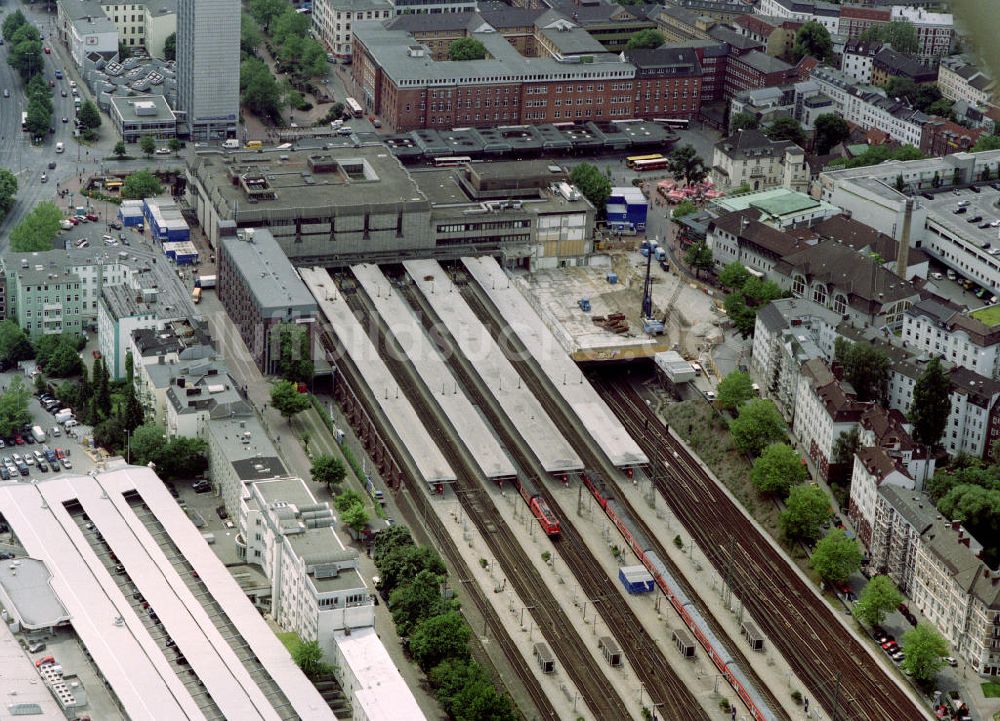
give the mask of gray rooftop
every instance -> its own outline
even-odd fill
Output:
[[[238,236],[221,237],[220,241],[225,252],[249,289],[253,294],[257,304],[265,316],[277,313],[283,314],[311,315],[316,312],[316,302],[276,240],[270,232],[263,228],[239,232]]]
[[[0,593],[14,607],[10,609],[26,629],[39,629],[58,626],[70,619],[70,616],[51,587],[51,574],[43,561],[30,558],[19,558],[12,561],[6,561],[0,564]]]
[[[139,289],[122,286],[103,286],[101,300],[115,321],[128,317],[179,318],[190,318],[195,316],[196,312],[188,292],[179,280],[163,284],[146,283]]]
[[[191,174],[202,184],[211,201],[220,211],[223,220],[238,220],[240,225],[295,219],[315,214],[327,215],[332,212],[376,212],[383,207],[391,207],[393,216],[401,206],[405,211],[426,208],[426,202],[403,166],[382,144],[371,146],[305,150],[223,153],[213,151],[197,153],[189,162]]]
[[[894,509],[898,513],[919,533],[922,533],[932,526],[937,516],[937,510],[930,498],[924,493],[907,489],[890,483],[879,484],[878,491]]]
[[[565,63],[549,57],[531,58],[525,57],[498,33],[476,33],[472,36],[486,47],[488,59],[463,61],[432,60],[428,51],[421,57],[411,56],[410,48],[418,44],[408,32],[388,29],[380,23],[367,21],[354,24],[353,30],[356,41],[364,45],[387,76],[398,85],[415,87],[474,83],[517,82],[530,75],[542,79],[630,78],[634,76],[634,67],[620,60],[618,56],[606,53],[598,55],[592,63]]]
[[[250,461],[251,465],[261,463],[271,468],[275,475],[284,475],[284,468],[279,469],[271,463],[271,459],[276,459],[278,454],[276,449],[251,408],[247,406],[231,417],[212,419],[207,425],[208,433],[212,435],[225,458],[239,475],[241,468],[246,473],[246,466],[237,465],[244,461]]]
[[[126,96],[112,95],[109,100],[125,123],[157,122],[176,119],[176,115],[171,109],[167,99],[162,95]],[[145,110],[141,113],[136,110],[137,105],[146,106],[154,112]]]

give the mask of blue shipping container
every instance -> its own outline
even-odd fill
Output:
[[[619,580],[629,594],[634,595],[651,592],[654,588],[654,580],[652,576],[644,566],[636,565],[637,566],[619,567]]]

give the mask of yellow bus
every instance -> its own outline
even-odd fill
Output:
[[[200,303],[202,291],[201,287],[195,287],[192,292],[192,300],[194,304]]]
[[[123,185],[123,181],[118,179],[109,179],[104,182],[105,189],[109,191],[114,192],[120,191]]]
[[[644,155],[630,156],[626,158],[626,166],[629,168],[634,168],[637,162],[659,160],[664,159],[663,154],[650,154],[648,155]]]
[[[248,150],[260,150],[263,146],[262,141],[258,140],[251,140],[246,143],[245,148]]]

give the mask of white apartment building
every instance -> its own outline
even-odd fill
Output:
[[[828,66],[818,66],[811,73],[811,79],[819,85],[821,92],[832,100],[836,111],[846,120],[866,130],[875,129],[886,133],[898,142],[919,147],[922,127],[930,118],[925,114],[887,97],[883,90],[859,83],[846,73]]]
[[[823,25],[832,34],[839,33],[840,17],[839,7],[828,2],[814,2],[810,0],[762,0],[754,9],[756,14],[775,17],[787,18],[804,22],[815,21]]]
[[[920,537],[941,519],[928,495],[891,483],[884,483],[876,487],[875,508],[872,523],[870,537],[861,539],[868,545],[870,573],[887,575],[905,595],[912,596],[912,584]]]
[[[915,490],[916,482],[882,449],[864,444],[858,450],[854,457],[851,479],[849,505],[849,515],[857,530],[860,540],[867,546],[871,545],[880,487],[884,485],[890,485],[910,491]]]
[[[775,402],[787,421],[793,420],[801,366],[808,360],[831,356],[836,335],[834,330],[841,317],[832,311],[807,299],[788,298],[774,301],[758,311],[753,339],[753,348],[749,367],[751,375],[761,388],[761,393]]]
[[[836,462],[833,457],[834,445],[841,435],[857,429],[858,421],[872,403],[862,403],[846,393],[831,372],[825,361],[816,357],[807,361],[802,367],[799,375],[792,429],[793,434],[826,479],[830,476],[830,467]]]
[[[335,631],[373,626],[375,604],[357,568],[359,555],[355,549],[345,549],[334,531],[336,519],[329,503],[319,503],[301,478],[284,478],[256,481],[246,485],[240,504],[240,534],[245,541],[247,559],[260,565],[271,582],[271,613],[276,622],[285,629],[292,630],[308,641],[317,640],[325,651],[333,648]]]
[[[918,46],[917,54],[923,57],[934,57],[950,55],[954,41],[954,19],[952,14],[931,12],[921,7],[893,6],[891,10],[891,21],[905,20],[913,24],[917,34]]]
[[[992,78],[981,70],[975,65],[959,57],[949,57],[941,60],[938,70],[938,87],[945,98],[957,101],[963,101],[978,107],[984,107],[992,101],[995,89],[995,84]]]
[[[182,365],[166,393],[166,431],[170,437],[177,436],[207,438],[210,422],[223,419],[231,419],[254,414],[251,405],[243,399],[238,386],[224,363],[206,359]]]
[[[121,42],[129,48],[142,47],[152,56],[162,58],[166,38],[172,33],[176,32],[177,22],[177,8],[176,1],[151,0],[147,3],[133,3],[101,2],[105,16],[114,23],[118,30]]]
[[[170,322],[153,329],[141,329],[133,331],[130,336],[127,351],[132,354],[134,371],[134,383],[138,397],[146,412],[146,419],[166,427],[166,394],[175,378],[186,373],[196,361],[214,361],[216,352],[208,335],[196,325],[185,320],[178,322]]]
[[[395,15],[393,5],[387,0],[314,0],[312,16],[314,29],[317,37],[337,59],[342,60],[350,58],[352,54],[353,38],[351,27],[354,22],[366,20],[385,20]]]
[[[755,191],[778,187],[783,187],[800,192],[807,192],[809,183],[810,173],[803,148],[788,140],[772,141],[760,131],[747,129],[735,133],[715,144],[713,152],[712,179],[720,190],[728,191],[745,184]]]
[[[953,364],[962,366],[980,375],[995,379],[1000,377],[1000,325],[989,326],[980,319],[981,314],[954,308],[931,299],[926,299],[915,304],[905,313],[902,337],[908,348],[945,358]]]
[[[841,72],[855,82],[862,85],[870,85],[872,81],[873,68],[875,56],[882,47],[881,43],[856,40],[846,43],[841,59]]]

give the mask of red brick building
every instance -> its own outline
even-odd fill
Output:
[[[953,153],[970,151],[984,132],[982,129],[970,129],[949,120],[941,118],[933,118],[921,127],[920,151],[929,157],[936,157],[948,155]]]
[[[781,60],[759,51],[753,51],[741,56],[730,56],[725,76],[724,97],[727,101],[737,94],[746,90],[785,85],[797,79],[797,73],[795,67]]]
[[[840,10],[839,29],[839,34],[852,39],[860,37],[866,30],[875,25],[888,24],[891,20],[891,11],[889,7],[866,7],[854,5],[842,5]]]
[[[636,67],[634,116],[645,119],[666,118],[692,118],[697,116],[701,103],[702,70],[695,51],[690,48],[664,48],[625,51],[625,58]]]

